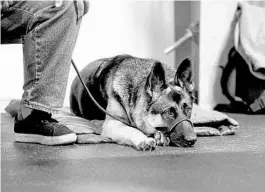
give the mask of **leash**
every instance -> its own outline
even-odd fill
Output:
[[[83,80],[75,63],[72,58],[71,62],[76,72],[78,77],[85,89],[89,96],[97,107],[104,113],[108,115],[114,119],[119,121],[123,123],[128,126],[135,128],[138,128],[134,126],[129,123],[126,122],[119,118],[114,116],[106,111],[95,99],[86,85]],[[176,120],[173,124],[169,130],[168,134],[169,133],[171,133],[174,129],[177,125],[178,126],[181,122],[186,121],[190,123],[193,128],[194,126],[190,119],[185,118],[183,119],[182,119],[178,121]]]
[[[78,77],[85,89],[89,96],[97,107],[104,113],[108,115],[114,119],[119,121],[131,127],[137,128],[136,127],[124,121],[123,120],[116,117],[109,113],[101,106],[99,104],[95,99],[88,88],[84,82],[74,61],[73,60],[72,58],[71,62],[76,72]]]

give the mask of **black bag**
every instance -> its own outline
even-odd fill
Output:
[[[228,55],[228,61],[227,65],[223,68],[223,72],[221,78],[221,87],[223,94],[227,97],[230,102],[228,105],[222,104],[217,105],[214,109],[219,111],[235,113],[256,114],[265,114],[265,80],[262,80],[256,77],[250,72],[249,67],[241,55],[237,52],[234,46],[230,51]],[[235,84],[235,95],[233,96],[229,91],[229,79],[231,75],[235,69],[235,77],[236,75]]]

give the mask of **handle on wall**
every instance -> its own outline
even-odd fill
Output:
[[[166,54],[168,54],[174,50],[185,42],[190,39],[192,39],[197,43],[199,43],[199,22],[194,22],[196,23],[191,24],[184,35],[185,36],[183,36],[170,46],[165,49],[164,52]]]

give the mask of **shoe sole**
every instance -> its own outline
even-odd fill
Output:
[[[58,136],[45,136],[33,134],[23,134],[15,133],[15,141],[19,142],[28,143],[36,143],[46,145],[59,145],[75,143],[77,139],[77,135],[75,133],[71,133],[66,135]]]

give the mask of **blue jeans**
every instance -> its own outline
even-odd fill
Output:
[[[40,110],[52,113],[58,111],[63,105],[67,84],[72,55],[76,41],[82,16],[87,12],[88,8],[87,2],[73,1],[64,1],[60,7],[55,7],[55,1],[15,1],[13,5],[6,10],[2,10],[1,17],[1,43],[7,43],[11,42],[15,39],[22,38],[23,42],[24,68],[24,92],[22,96],[21,105],[28,108]]]

